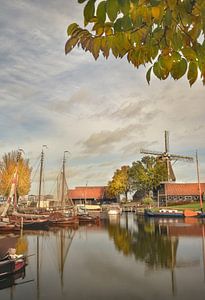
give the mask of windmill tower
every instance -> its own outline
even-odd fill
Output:
[[[167,170],[167,181],[170,182],[176,181],[176,178],[173,170],[171,161],[173,161],[175,162],[179,160],[182,161],[186,161],[191,162],[193,161],[193,157],[188,156],[184,156],[175,154],[170,154],[169,151],[169,132],[167,131],[165,131],[165,137],[164,135],[165,141],[165,148],[164,152],[152,151],[144,149],[142,149],[141,148],[140,153],[152,155],[157,156],[158,159],[165,162]]]

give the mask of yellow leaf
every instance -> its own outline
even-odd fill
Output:
[[[156,6],[158,7],[153,7],[151,8],[152,16],[156,19],[158,20],[160,16],[160,11],[161,13],[160,7]]]

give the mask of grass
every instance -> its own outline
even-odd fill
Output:
[[[200,210],[200,204],[198,203],[192,203],[188,204],[184,204],[180,205],[169,206],[165,208],[174,209],[183,209],[181,210],[185,209],[198,210]],[[203,208],[205,211],[205,204],[203,204]]]

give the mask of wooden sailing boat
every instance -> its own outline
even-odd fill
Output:
[[[16,224],[24,229],[48,229],[48,220],[46,217],[39,214],[37,214],[19,213],[16,208],[16,200],[14,202],[14,210],[13,214],[9,217],[10,221],[12,224]],[[21,152],[17,159],[17,165],[16,169],[14,173],[14,179],[16,180],[13,180],[11,190],[11,194],[14,194],[14,199],[16,199],[16,190],[17,185],[18,181],[18,162],[20,158]],[[40,204],[41,189],[42,174],[44,157],[44,153],[43,149],[46,145],[43,145],[41,153],[41,160],[40,175],[39,196],[39,202]],[[39,208],[40,205],[37,207]]]
[[[65,170],[66,156],[65,156],[68,151],[64,151],[62,168],[61,177],[61,198],[58,194],[58,198],[60,198],[60,204],[59,210],[56,211],[52,213],[50,213],[49,220],[49,224],[53,226],[67,226],[72,225],[70,226],[77,225],[78,225],[79,221],[78,217],[75,215],[74,206],[71,202],[72,206],[67,208],[65,202],[65,194],[68,195],[67,190],[67,185],[66,181]],[[66,193],[65,193],[65,189],[66,189]]]

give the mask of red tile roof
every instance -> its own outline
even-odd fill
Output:
[[[198,183],[165,183],[166,193],[168,195],[187,195],[199,195],[199,190]],[[204,193],[205,193],[205,183],[201,183],[201,192]]]
[[[102,199],[104,196],[105,190],[105,186],[95,186],[89,187],[83,186],[85,187],[77,187],[74,189],[69,189],[68,194],[69,198],[72,199]]]

